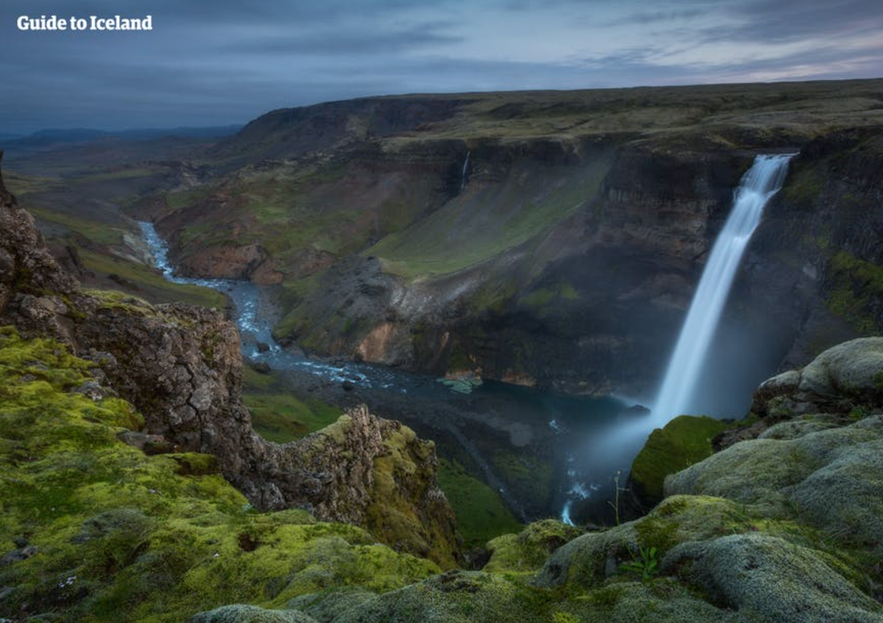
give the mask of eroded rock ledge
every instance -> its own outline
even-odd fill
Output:
[[[219,313],[178,303],[156,306],[118,293],[83,290],[75,279],[60,268],[46,249],[32,217],[6,189],[0,176],[0,324],[14,324],[24,336],[52,336],[70,345],[74,353],[98,364],[100,382],[134,404],[145,416],[147,434],[161,436],[165,444],[176,451],[197,451],[215,455],[225,476],[262,510],[304,507],[321,520],[350,522],[366,526],[382,540],[399,549],[430,557],[443,565],[453,564],[458,548],[453,513],[436,480],[437,460],[433,443],[421,440],[403,424],[374,417],[365,406],[351,411],[332,426],[299,441],[281,445],[264,440],[252,431],[250,414],[240,399],[242,368],[237,328]]]

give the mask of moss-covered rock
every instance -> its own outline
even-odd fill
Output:
[[[652,431],[646,443],[634,460],[630,471],[628,487],[644,507],[650,508],[663,499],[663,483],[666,476],[700,461],[711,455],[713,451],[711,441],[719,433],[727,429],[731,425],[713,418],[682,415],[673,419],[662,428]]]
[[[743,534],[727,536],[699,543],[688,542],[674,548],[665,558],[662,566],[708,591],[712,598],[749,616],[752,620],[777,623],[883,622],[883,607],[861,592],[819,553],[772,536],[761,534]]]
[[[795,516],[840,538],[863,543],[883,543],[883,439],[883,416],[873,416],[845,427],[809,432],[792,439],[768,438],[741,442],[706,460],[666,479],[666,493],[671,494],[693,494],[723,496],[738,502],[761,505],[771,514],[782,517]]]
[[[397,552],[379,543],[366,530],[350,525],[318,522],[304,510],[256,513],[241,494],[211,469],[213,457],[195,454],[149,456],[117,439],[127,427],[138,428],[144,421],[126,401],[111,397],[96,401],[73,390],[90,380],[91,363],[72,357],[62,345],[50,340],[24,340],[7,327],[0,335],[0,554],[12,553],[0,569],[0,617],[22,618],[40,613],[61,621],[183,621],[195,613],[231,603],[249,603],[265,607],[280,607],[296,596],[354,584],[378,592],[397,589],[440,572],[433,562]]]
[[[504,571],[523,572],[539,569],[550,554],[566,543],[581,535],[582,530],[553,519],[546,519],[531,524],[517,535],[511,534],[498,537],[487,543],[492,556],[483,570],[490,572],[500,572]]]
[[[289,610],[269,610],[257,607],[245,605],[229,605],[207,612],[201,613],[190,619],[189,623],[315,623],[314,619],[297,611]]]
[[[494,623],[516,619],[525,622],[546,623],[549,619],[550,598],[541,591],[514,583],[498,575],[480,572],[452,571],[404,588],[362,601],[358,607],[339,610],[333,619],[317,617],[323,612],[329,612],[327,600],[351,599],[346,593],[326,596],[325,603],[307,607],[303,610],[323,623],[372,623],[383,621],[418,621],[428,623]]]
[[[772,416],[778,419],[808,413],[846,413],[857,407],[869,410],[883,408],[883,337],[859,338],[839,344],[823,352],[801,370],[784,373],[765,381],[754,393],[751,410],[761,416]]]
[[[657,569],[648,569],[648,576],[658,574],[658,565],[671,549],[684,542],[700,542],[730,534],[748,534],[760,531],[790,539],[801,544],[814,544],[822,539],[813,529],[800,526],[790,519],[768,517],[760,507],[739,503],[719,497],[676,495],[667,498],[644,517],[604,531],[588,533],[567,543],[552,554],[536,577],[537,585],[548,587],[570,586],[583,589],[597,587],[612,578],[627,578],[643,575],[644,556],[657,563]]]

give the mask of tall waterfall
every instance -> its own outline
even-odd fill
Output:
[[[649,418],[635,417],[626,422],[618,422],[591,438],[586,445],[582,456],[583,466],[571,477],[573,486],[567,493],[561,516],[563,522],[573,524],[571,513],[574,503],[593,497],[600,490],[600,495],[613,495],[613,487],[620,487],[619,480],[604,484],[615,474],[625,473],[653,428],[664,426],[672,417],[690,411],[695,387],[747,243],[759,223],[764,207],[783,184],[789,160],[794,154],[769,156],[759,156],[743,178],[735,194],[732,211],[714,245],[680,334],[677,345],[669,363],[665,379]],[[588,487],[581,486],[582,481],[588,483]]]
[[[735,195],[732,211],[716,241],[694,296],[675,349],[668,366],[665,378],[653,409],[653,426],[662,426],[675,416],[689,411],[697,379],[701,371],[746,246],[760,221],[764,207],[783,184],[789,160],[796,154],[758,156],[749,171],[745,174]]]

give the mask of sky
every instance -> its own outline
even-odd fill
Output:
[[[570,89],[632,86],[883,77],[883,3],[879,0],[655,0],[232,0],[2,0],[0,7],[0,133],[25,133],[45,128],[115,129],[240,124],[272,109],[364,96],[386,94],[533,89]],[[20,32],[16,25],[18,16],[152,17],[152,32]]]

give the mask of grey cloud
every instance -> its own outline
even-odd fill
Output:
[[[150,33],[20,33],[13,27],[17,14],[71,14],[71,0],[4,0],[0,5],[0,131],[30,131],[45,127],[85,126],[112,128],[147,126],[208,125],[244,122],[270,109],[374,94],[552,88],[561,89],[731,81],[765,71],[788,76],[790,70],[809,68],[811,78],[879,77],[883,63],[880,49],[848,50],[822,45],[814,52],[761,61],[734,58],[721,64],[663,65],[673,52],[731,40],[761,51],[768,42],[822,41],[838,33],[870,34],[883,27],[883,6],[869,0],[806,0],[799,5],[781,0],[682,0],[669,5],[631,0],[592,2],[578,0],[445,0],[419,4],[410,0],[232,1],[134,0],[123,5],[117,0],[76,0],[77,14],[154,14],[155,30]],[[516,20],[525,23],[523,11],[533,11],[547,23],[603,15],[607,25],[618,24],[646,34],[649,46],[617,50],[603,57],[589,57],[580,41],[545,63],[504,61],[488,46]],[[496,33],[472,33],[469,20],[480,11],[482,18],[493,15]],[[711,14],[728,23],[714,28],[700,27]],[[536,34],[558,44],[554,27]],[[599,36],[594,21],[586,21],[587,37]]]
[[[441,45],[450,45],[462,42],[464,38],[439,31],[445,24],[427,24],[403,30],[383,31],[373,29],[366,31],[345,33],[325,32],[316,32],[305,35],[278,35],[249,39],[230,43],[221,47],[225,51],[265,54],[291,54],[332,55],[398,53]]]
[[[693,8],[691,9],[643,11],[628,14],[619,18],[607,21],[606,25],[613,26],[639,24],[637,25],[646,25],[667,22],[686,20],[708,14],[707,9]]]

